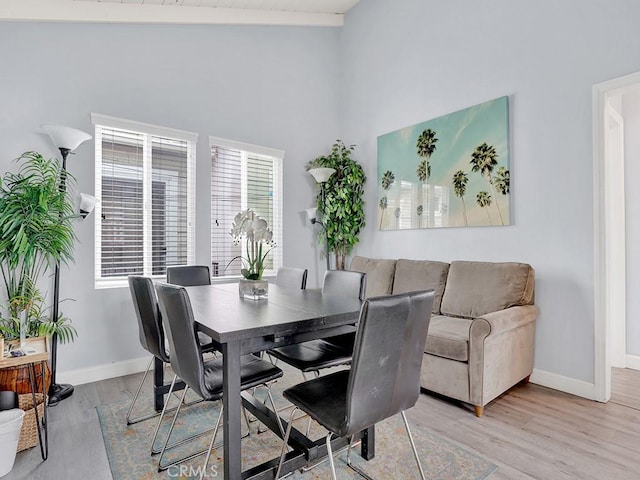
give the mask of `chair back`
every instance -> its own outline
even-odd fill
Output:
[[[170,360],[165,347],[165,336],[154,287],[151,278],[142,276],[129,276],[128,281],[138,324],[139,334],[139,341],[143,348],[164,362],[168,364]]]
[[[175,374],[204,399],[210,397],[204,383],[204,370],[201,346],[198,341],[197,332],[190,301],[185,287],[161,283],[156,285],[156,289],[158,296],[158,301],[171,352],[171,366]]]
[[[308,272],[306,269],[291,267],[282,267],[278,269],[275,283],[280,286],[288,288],[295,288],[306,289],[307,276]]]
[[[420,394],[420,373],[435,292],[431,291],[413,292],[397,295],[369,298],[362,306],[347,389],[347,402],[346,435],[362,430],[415,405]]]
[[[366,274],[360,272],[341,270],[329,270],[325,272],[322,290],[322,294],[339,295],[348,296],[353,298],[364,299],[366,287]]]
[[[209,267],[205,265],[190,265],[186,266],[175,266],[167,267],[167,283],[182,286],[190,286],[211,285],[211,280]]]

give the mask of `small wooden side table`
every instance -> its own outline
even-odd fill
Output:
[[[47,405],[47,387],[44,374],[46,365],[50,358],[49,343],[46,337],[26,338],[26,346],[35,349],[35,353],[17,357],[8,356],[0,358],[0,369],[12,367],[28,366],[29,376],[35,413],[35,418],[38,435],[38,440],[43,461],[48,458]],[[41,363],[42,381],[42,390],[44,403],[43,412],[43,419],[39,418],[36,394],[37,387],[34,364]],[[20,340],[8,342],[13,350],[20,348]],[[0,356],[4,354],[0,351]]]

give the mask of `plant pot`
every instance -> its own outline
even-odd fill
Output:
[[[255,300],[268,299],[268,280],[249,280],[242,277],[239,282],[239,294],[241,298]]]

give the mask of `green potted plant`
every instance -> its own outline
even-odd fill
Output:
[[[346,146],[341,140],[337,140],[328,155],[317,157],[306,164],[307,171],[317,168],[328,168],[336,170],[324,183],[320,184],[320,188],[316,196],[316,204],[326,230],[326,239],[321,234],[318,238],[328,242],[328,251],[332,251],[335,256],[335,269],[346,269],[346,259],[359,240],[359,233],[365,225],[364,198],[364,186],[366,179],[363,167],[350,157],[355,149],[354,145]]]
[[[56,262],[67,263],[71,260],[75,238],[72,221],[77,217],[70,194],[60,189],[61,176],[66,175],[68,181],[73,179],[63,172],[57,159],[47,159],[37,152],[25,152],[16,160],[22,163],[18,173],[7,172],[0,180],[0,269],[4,286],[5,307],[0,317],[0,333],[7,340],[36,336],[51,336],[56,333],[61,342],[72,341],[77,333],[69,320],[60,316],[56,321],[48,316],[44,297],[36,284]]]

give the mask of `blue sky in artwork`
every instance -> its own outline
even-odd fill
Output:
[[[464,198],[469,225],[509,224],[509,196],[497,193],[493,195],[486,179],[479,174],[471,171],[471,155],[478,146],[485,143],[496,148],[498,164],[494,169],[493,176],[501,165],[509,170],[508,119],[508,96],[497,99],[395,131],[378,137],[378,199],[387,194],[390,200],[397,198],[390,192],[385,192],[380,185],[380,181],[385,171],[390,170],[394,173],[396,182],[393,187],[397,189],[402,181],[420,184],[417,174],[417,168],[422,158],[418,156],[416,146],[419,135],[426,129],[434,130],[438,139],[435,150],[429,160],[431,167],[430,185],[441,185],[449,188],[447,205],[448,221],[444,226],[464,226],[462,201],[454,195],[452,180],[453,174],[460,169],[468,175],[467,191]],[[476,194],[482,190],[492,194],[494,204],[486,210],[477,205]],[[392,224],[385,222],[386,228],[394,228]],[[396,206],[390,203],[389,208],[392,212]]]

